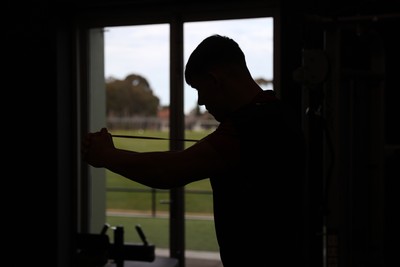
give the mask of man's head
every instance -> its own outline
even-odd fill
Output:
[[[204,105],[207,110],[214,116],[216,120],[221,121],[230,113],[251,99],[259,88],[255,83],[251,76],[247,67],[244,54],[240,47],[233,39],[219,35],[212,35],[201,42],[191,54],[186,65],[185,74],[186,83],[197,90],[199,105]]]
[[[219,35],[213,35],[208,37],[201,42],[191,54],[186,65],[185,74],[185,79],[188,85],[192,85],[193,80],[198,76],[201,76],[206,74],[217,67],[226,67],[235,66],[247,69],[246,65],[245,56],[238,44],[232,39],[228,37]]]

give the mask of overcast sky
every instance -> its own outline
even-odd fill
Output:
[[[107,78],[111,76],[118,79],[123,79],[130,74],[137,74],[143,76],[149,83],[155,95],[159,97],[162,105],[169,105],[169,24],[154,24],[150,25],[115,27],[106,28],[105,37],[105,74]],[[190,54],[203,39],[213,34],[225,35],[234,39],[244,51],[249,69],[254,78],[273,79],[273,22],[272,18],[258,18],[254,19],[247,19],[184,23],[184,61],[185,65]],[[195,90],[185,84],[184,90],[185,102],[185,114],[194,108],[197,102],[197,95]]]

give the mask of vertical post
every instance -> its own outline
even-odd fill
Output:
[[[347,109],[347,97],[341,90],[342,86],[341,67],[341,53],[342,33],[340,29],[334,27],[325,29],[324,34],[324,50],[326,51],[330,64],[330,75],[325,85],[324,116],[326,119],[326,132],[325,137],[330,136],[330,142],[335,149],[334,153],[329,153],[327,139],[325,138],[323,148],[324,152],[323,160],[324,162],[324,182],[323,187],[324,197],[324,215],[323,247],[325,251],[323,267],[342,266],[346,266],[344,259],[347,253],[346,240],[344,240],[346,229],[345,221],[346,211],[351,207],[346,207],[346,200],[348,189],[346,186],[346,180],[350,180],[347,167],[337,163],[341,161],[346,162],[350,162],[350,158],[345,148],[345,144],[346,140],[343,127],[345,109]],[[339,232],[338,228],[342,228]]]
[[[151,190],[152,199],[151,204],[152,202],[152,217],[155,217],[156,215],[156,191],[153,187]]]
[[[184,138],[184,114],[183,107],[184,103],[183,86],[184,81],[183,76],[184,69],[183,64],[183,23],[179,17],[175,17],[170,25],[170,81],[170,136],[172,140],[170,142],[170,150],[180,150],[184,148],[184,143],[176,140]],[[172,189],[170,193],[170,254],[172,258],[177,258],[179,262],[179,267],[185,267],[185,240],[184,199],[184,187],[180,188]]]
[[[114,245],[115,253],[114,260],[116,264],[116,267],[123,267],[124,265],[124,230],[123,226],[116,226],[114,230]]]

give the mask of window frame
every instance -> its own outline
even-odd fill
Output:
[[[184,138],[184,100],[183,96],[184,86],[183,38],[184,24],[190,22],[251,18],[272,17],[274,21],[274,89],[278,96],[280,95],[280,86],[279,75],[277,75],[279,58],[279,16],[275,9],[266,5],[233,5],[229,7],[216,5],[208,6],[203,4],[189,7],[176,6],[142,7],[134,7],[111,10],[105,10],[93,12],[82,12],[77,14],[75,39],[76,47],[76,73],[77,99],[78,103],[76,112],[77,116],[77,132],[87,132],[90,128],[90,90],[92,82],[90,78],[91,69],[90,40],[90,29],[118,26],[136,26],[150,24],[170,24],[170,137],[175,140]],[[170,190],[171,205],[170,210],[170,257],[177,258],[181,267],[185,257],[184,192],[183,188]],[[78,231],[96,232],[100,230],[92,226],[97,224],[92,222],[91,213],[96,212],[89,197],[91,190],[90,174],[87,167],[79,164],[76,187],[78,192],[77,197],[77,217]],[[182,142],[170,141],[170,150],[182,149]]]

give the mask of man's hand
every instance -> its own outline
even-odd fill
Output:
[[[108,157],[110,156],[110,152],[115,149],[111,134],[107,130],[106,128],[102,128],[99,132],[89,133],[83,138],[82,143],[81,151],[83,160],[94,167],[104,167]]]

